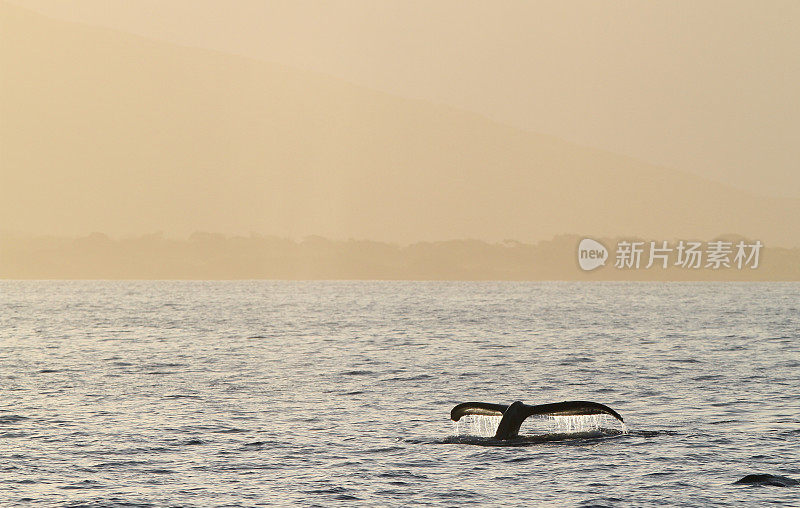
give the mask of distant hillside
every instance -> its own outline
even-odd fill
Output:
[[[618,239],[600,239],[609,250],[607,265],[588,272],[578,268],[577,251],[580,236],[563,236],[534,244],[514,242],[490,243],[474,240],[461,240],[416,243],[408,246],[368,241],[332,241],[317,236],[298,241],[275,237],[228,237],[216,234],[196,233],[186,240],[169,239],[159,234],[119,240],[97,233],[81,238],[32,237],[0,235],[0,279],[367,279],[390,280],[569,280],[576,281],[623,280],[750,280],[800,281],[800,249],[764,247],[760,253],[758,268],[752,269],[746,264],[739,270],[733,261],[730,268],[705,269],[705,257],[700,269],[684,268],[674,265],[674,253],[666,270],[657,263],[647,270],[647,249],[639,269],[619,269],[615,267],[615,252]]]
[[[722,230],[760,239],[771,245],[800,246],[800,200],[763,198],[678,172],[494,123],[478,115],[420,101],[401,99],[324,76],[205,50],[181,47],[102,29],[56,21],[0,3],[0,229],[69,235],[102,230],[116,235],[161,230],[180,235],[199,230],[301,237],[314,234],[332,238],[362,238],[403,243],[457,238],[541,240],[570,232],[604,237],[639,235],[649,238],[711,238]]]

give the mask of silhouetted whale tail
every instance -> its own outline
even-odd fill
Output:
[[[608,414],[623,423],[623,418],[614,410],[602,404],[588,401],[567,401],[556,403],[536,405],[527,405],[519,401],[509,405],[475,402],[469,402],[456,405],[451,411],[451,420],[458,421],[462,416],[471,415],[503,416],[494,438],[504,440],[516,438],[520,427],[525,419],[533,415],[549,415],[558,416]]]

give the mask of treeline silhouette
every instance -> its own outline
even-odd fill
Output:
[[[81,238],[41,237],[7,234],[0,235],[0,277],[7,279],[291,279],[468,280],[779,280],[800,281],[800,249],[773,248],[766,246],[762,249],[759,268],[689,269],[672,266],[666,269],[655,267],[623,270],[614,267],[614,249],[619,239],[598,238],[609,250],[609,259],[606,266],[590,272],[580,271],[577,261],[577,245],[582,237],[577,235],[558,236],[548,241],[529,244],[511,240],[495,243],[467,239],[416,243],[407,246],[364,240],[332,240],[316,236],[295,240],[270,236],[230,236],[198,232],[185,239],[173,239],[158,233],[134,238],[113,239],[99,232]]]

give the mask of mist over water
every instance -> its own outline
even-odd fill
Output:
[[[798,505],[799,487],[752,487],[732,483],[750,473],[771,473],[800,479],[800,283],[668,283],[246,282],[6,282],[0,283],[0,499],[5,504],[106,506],[401,505],[533,504],[623,506]],[[498,447],[489,436],[497,418],[487,417],[475,428],[460,428],[448,419],[451,407],[463,401],[510,403],[517,399],[529,404],[588,399],[609,405],[624,416],[628,431],[606,417],[531,419],[520,430],[526,441]]]

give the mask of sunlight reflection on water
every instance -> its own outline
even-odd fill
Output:
[[[745,474],[762,472],[800,478],[796,387],[800,385],[800,284],[638,283],[285,282],[1,282],[0,298],[0,498],[9,504],[116,506],[301,504],[449,505],[505,503],[515,505],[790,505],[796,501],[797,488],[750,488],[731,485]],[[594,400],[617,409],[631,427],[629,435],[609,416],[528,418],[520,434],[552,433],[562,440],[519,447],[486,447],[486,439],[449,439],[453,433],[492,437],[501,417],[465,418],[451,428],[445,424],[454,405],[469,399],[496,403]],[[569,439],[595,429],[615,429],[610,439]],[[602,491],[614,492],[614,501],[598,495]]]

